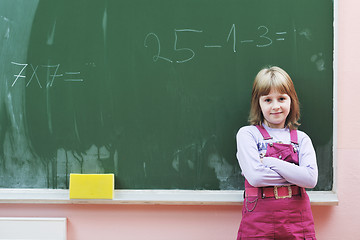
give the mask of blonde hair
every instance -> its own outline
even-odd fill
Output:
[[[251,106],[249,118],[249,123],[253,125],[261,125],[264,121],[264,117],[261,110],[259,100],[261,96],[268,95],[272,89],[276,90],[280,93],[289,95],[291,100],[290,111],[285,122],[285,127],[288,127],[290,129],[296,129],[300,124],[298,121],[300,117],[300,105],[294,86],[293,82],[288,74],[282,69],[279,67],[274,66],[270,67],[266,67],[259,71],[259,72],[255,78],[253,85],[251,102]]]

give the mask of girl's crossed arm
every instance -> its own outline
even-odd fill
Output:
[[[298,186],[308,188],[313,188],[316,186],[318,177],[318,170],[316,162],[316,155],[311,140],[305,133],[298,131],[303,137],[299,137],[299,166],[291,163],[286,162],[276,158],[270,157],[265,157],[263,160],[264,165],[272,170],[276,172],[289,182]]]
[[[237,153],[236,155],[240,165],[242,173],[250,184],[255,187],[259,187],[290,184],[287,180],[277,172],[271,168],[267,167],[261,162],[255,139],[251,132],[246,130],[246,128],[241,128],[237,134],[236,138],[237,142]]]

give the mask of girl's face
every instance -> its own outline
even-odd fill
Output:
[[[290,111],[291,99],[289,95],[280,93],[277,90],[271,89],[270,93],[267,95],[262,96],[259,98],[259,102],[261,110],[265,119],[265,124],[270,127],[273,128],[284,128],[285,126],[286,119]]]

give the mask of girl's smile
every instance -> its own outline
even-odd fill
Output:
[[[259,101],[260,107],[265,120],[265,124],[272,128],[284,128],[285,126],[286,119],[290,111],[291,99],[288,94],[279,93],[276,89],[274,92],[273,88],[268,95],[260,96]]]

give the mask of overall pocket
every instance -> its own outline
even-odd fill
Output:
[[[270,143],[267,148],[267,150],[265,156],[266,157],[272,157],[277,158],[283,160],[287,162],[293,163],[297,165],[299,165],[298,155],[294,147],[290,144],[274,143]]]

